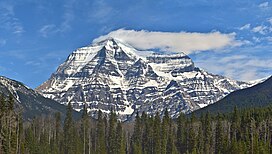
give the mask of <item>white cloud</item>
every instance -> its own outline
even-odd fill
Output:
[[[250,29],[251,24],[245,24],[245,25],[239,28],[239,30],[245,30]]]
[[[269,2],[264,2],[260,4],[259,3],[259,8],[267,8],[269,6]]]
[[[0,2],[0,28],[10,31],[15,34],[20,34],[24,32],[24,29],[18,18],[15,17],[14,9],[13,5],[4,2]]]
[[[257,43],[261,42],[262,40],[262,38],[256,37],[254,36],[252,39]]]
[[[211,50],[215,50],[222,49],[226,47],[231,47],[243,45],[243,41],[236,40],[235,35],[237,34],[233,33],[225,34],[217,31],[208,33],[184,32],[158,32],[142,30],[140,31],[120,29],[119,30],[113,31],[106,35],[97,38],[92,42],[98,42],[107,38],[112,37],[118,39],[131,45],[137,48],[142,50],[155,49],[159,49],[163,51],[178,52],[182,51],[188,54],[195,52]]]
[[[217,74],[221,74],[230,78],[242,81],[250,81],[266,77],[271,75],[272,65],[272,60],[268,58],[263,58],[247,55],[242,55],[240,54],[236,55],[234,54],[226,56],[218,55],[213,55],[215,54],[211,55],[199,56],[195,62],[196,66],[203,68],[210,72]]]
[[[74,9],[76,1],[77,0],[66,0],[64,6],[64,11],[62,16],[62,20],[60,24],[48,24],[44,25],[39,29],[39,33],[44,37],[48,37],[50,34],[63,33],[69,31],[71,28],[71,23],[74,19],[75,18]]]
[[[271,17],[266,20],[272,25],[272,17]]]
[[[39,31],[43,37],[46,37],[50,34],[55,33],[59,30],[56,29],[56,25],[52,24],[48,24],[50,25],[44,25]]]
[[[269,37],[266,37],[266,40],[270,42],[272,42],[272,37],[271,36],[267,36]]]
[[[65,10],[63,16],[63,20],[60,26],[58,31],[63,32],[64,32],[71,29],[71,23],[74,19],[75,17],[74,12],[74,8],[77,1],[75,0],[67,0],[65,1],[66,3],[64,4],[64,8]]]
[[[254,27],[251,31],[257,33],[259,33],[263,35],[267,34],[269,29],[267,26],[258,26]]]

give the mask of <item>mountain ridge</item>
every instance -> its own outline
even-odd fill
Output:
[[[13,97],[15,104],[15,110],[18,112],[22,112],[22,115],[25,121],[30,120],[34,118],[35,117],[43,115],[43,116],[47,116],[52,115],[57,112],[60,112],[63,118],[66,112],[66,106],[62,105],[55,101],[44,97],[37,92],[30,88],[26,86],[21,82],[2,76],[0,76],[0,93],[4,95],[6,98],[11,95]],[[73,112],[73,114],[75,118],[79,118],[79,113]]]
[[[188,113],[219,100],[232,91],[251,86],[244,82],[236,81],[217,75],[209,73],[195,66],[191,58],[183,53],[171,54],[166,55],[158,54],[151,54],[144,57],[136,54],[140,52],[131,46],[112,38],[110,38],[103,41],[95,43],[86,47],[79,48],[71,53],[65,62],[60,65],[55,73],[45,82],[36,89],[38,92],[63,104],[72,103],[74,108],[78,111],[82,109],[83,104],[87,103],[89,107],[88,110],[94,117],[99,109],[108,114],[111,109],[116,111],[120,118],[124,120],[137,111],[153,115],[157,112],[162,112],[165,108],[169,109],[171,117],[176,118],[180,112]],[[172,87],[172,90],[166,89],[172,80],[177,82],[178,87]]]
[[[199,115],[202,113],[208,112],[213,113],[215,114],[219,112],[222,113],[228,113],[232,112],[235,106],[239,109],[243,109],[257,107],[262,107],[267,106],[272,104],[272,76],[271,76],[264,81],[251,87],[235,91],[229,94],[229,95],[215,103],[194,112],[195,114]]]

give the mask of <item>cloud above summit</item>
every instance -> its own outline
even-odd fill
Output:
[[[136,48],[143,50],[154,49],[158,49],[162,51],[176,52],[180,52],[180,51],[184,52],[188,54],[195,52],[211,50],[218,50],[223,49],[229,47],[233,47],[242,45],[244,43],[241,41],[236,39],[236,33],[229,33],[227,34],[216,31],[207,33],[189,32],[168,32],[150,31],[142,30],[138,31],[134,30],[119,29],[111,32],[109,34],[98,37],[92,42],[98,42],[108,38],[108,37],[112,37],[127,43],[131,45]]]

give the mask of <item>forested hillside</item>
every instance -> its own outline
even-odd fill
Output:
[[[219,113],[228,113],[232,111],[235,106],[239,109],[243,109],[255,107],[263,107],[267,106],[272,105],[272,76],[265,81],[252,87],[240,90],[233,92],[221,100],[215,103],[196,111],[195,112],[196,115],[201,115],[199,114],[209,112],[214,114]]]
[[[80,120],[75,121],[72,116],[72,109],[71,104],[68,105],[65,119],[63,124],[60,118],[59,112],[52,116],[34,118],[31,122],[23,123],[20,115],[13,110],[13,102],[12,98],[7,99],[1,98],[0,125],[1,134],[0,139],[0,153],[28,153],[32,154],[41,153],[53,153],[79,154],[86,153],[114,154],[131,153],[135,154],[146,153],[168,153],[166,154],[184,153],[272,153],[272,107],[248,109],[240,111],[235,108],[233,112],[225,115],[219,114],[216,116],[212,116],[208,113],[197,118],[196,116],[187,117],[181,114],[175,123],[170,117],[166,109],[162,120],[158,114],[153,117],[149,117],[143,112],[141,116],[137,113],[133,128],[129,129],[127,124],[118,122],[116,113],[111,112],[108,117],[104,116],[100,110],[96,122],[92,121],[87,114],[87,109],[85,108]]]

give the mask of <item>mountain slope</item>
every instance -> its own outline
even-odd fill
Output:
[[[267,106],[272,104],[272,76],[263,82],[251,87],[233,92],[221,100],[217,102],[199,110],[195,111],[196,114],[199,114],[207,112],[214,113],[220,112],[221,113],[231,112],[236,105],[238,109],[250,108],[253,107],[262,107]]]
[[[153,54],[145,56],[140,56],[143,52],[135,49],[129,45],[112,38],[85,47],[79,48],[70,54],[67,59],[48,80],[37,88],[36,90],[45,96],[53,99],[64,104],[71,102],[75,110],[82,110],[84,101],[88,104],[90,113],[94,116],[100,108],[104,113],[109,113],[111,109],[116,111],[120,118],[124,120],[136,111],[140,112],[144,111],[148,114],[162,113],[165,108],[169,109],[169,113],[173,118],[178,116],[180,112],[188,113],[219,100],[232,91],[251,86],[249,84],[232,80],[225,77],[211,74],[194,66],[193,60],[183,53],[167,55],[163,55]]]
[[[66,107],[51,99],[43,97],[43,96],[31,89],[27,87],[23,84],[17,81],[6,78],[7,77],[0,76],[0,93],[7,97],[10,95],[14,96],[13,97],[15,102],[15,106],[16,110],[21,112],[22,110],[23,117],[25,120],[29,120],[33,118],[38,116],[45,115],[54,114],[55,112],[59,112],[63,115],[65,115],[66,111]],[[79,117],[79,113],[74,112],[74,117]]]

